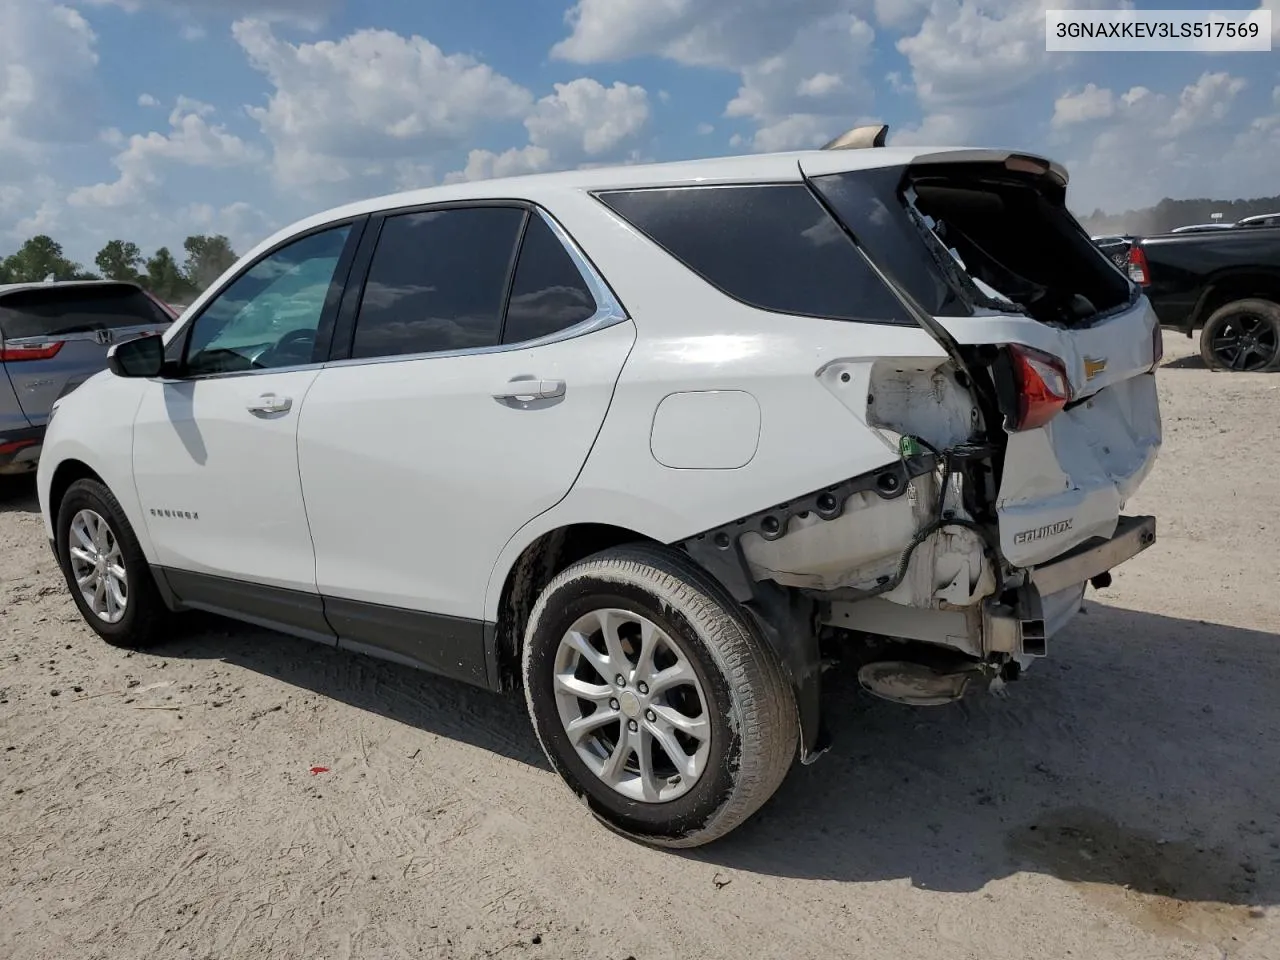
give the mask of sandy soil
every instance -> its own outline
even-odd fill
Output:
[[[1192,343],[1171,335],[1163,385],[1167,446],[1158,468],[1130,509],[1160,516],[1160,542],[1123,570],[1009,696],[920,711],[871,700],[843,679],[833,697],[836,748],[814,766],[797,768],[765,811],[722,843],[685,855],[648,851],[600,829],[546,768],[517,700],[212,618],[196,620],[153,654],[129,654],[103,645],[82,624],[51,562],[29,484],[0,502],[0,956],[8,958],[359,957],[822,958],[1280,958],[1280,376],[1210,374],[1190,355]]]

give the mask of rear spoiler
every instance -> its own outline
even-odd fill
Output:
[[[878,148],[884,147],[889,129],[885,124],[872,125],[856,127],[835,138],[821,148],[823,150],[832,150]]]

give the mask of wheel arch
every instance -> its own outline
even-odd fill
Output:
[[[491,683],[498,691],[510,691],[519,684],[520,664],[525,630],[533,607],[546,585],[568,566],[605,549],[631,543],[643,543],[680,551],[679,545],[622,525],[603,523],[573,523],[548,529],[533,538],[503,571],[496,568],[490,582],[490,594],[496,593],[496,609],[490,620]],[[794,694],[800,722],[802,762],[809,763],[826,750],[829,740],[821,712],[821,661],[812,600],[791,589],[765,582],[753,584],[751,600],[743,604],[744,614],[750,618],[780,662]],[[691,555],[690,558],[725,590],[726,602],[737,602],[716,572]]]
[[[1198,328],[1215,312],[1222,307],[1237,300],[1262,299],[1280,303],[1280,272],[1270,272],[1263,270],[1239,270],[1216,275],[1206,287],[1186,320],[1184,328],[1188,335]]]
[[[98,472],[82,460],[75,458],[66,458],[59,463],[52,474],[49,487],[49,506],[51,518],[56,521],[57,512],[67,491],[74,482],[83,479],[92,479],[110,488]]]
[[[537,536],[521,550],[503,574],[498,591],[496,619],[493,628],[497,686],[502,690],[513,690],[518,683],[524,631],[537,598],[552,579],[570,565],[608,548],[630,543],[661,544],[658,540],[641,532],[614,524],[584,522],[555,527]]]

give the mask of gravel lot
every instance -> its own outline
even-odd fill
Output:
[[[82,624],[50,559],[30,483],[13,486],[0,502],[0,950],[4,958],[366,957],[817,958],[1280,958],[1280,380],[1280,376],[1209,374],[1192,355],[1193,343],[1172,334],[1162,382],[1167,447],[1131,510],[1159,516],[1159,543],[1120,572],[1010,695],[920,711],[872,700],[840,677],[833,699],[836,748],[812,767],[796,768],[771,805],[723,843],[682,855],[645,850],[600,829],[547,769],[517,700],[212,618],[195,618],[152,654],[132,654],[105,646]]]

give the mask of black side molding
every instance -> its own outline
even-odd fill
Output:
[[[164,567],[151,568],[164,602],[173,610],[198,609],[317,642],[403,664],[495,691],[500,689],[495,625],[480,621],[351,600]]]
[[[180,606],[211,612],[330,645],[337,645],[337,636],[325,618],[323,599],[316,594],[236,580],[165,567],[163,576]]]

